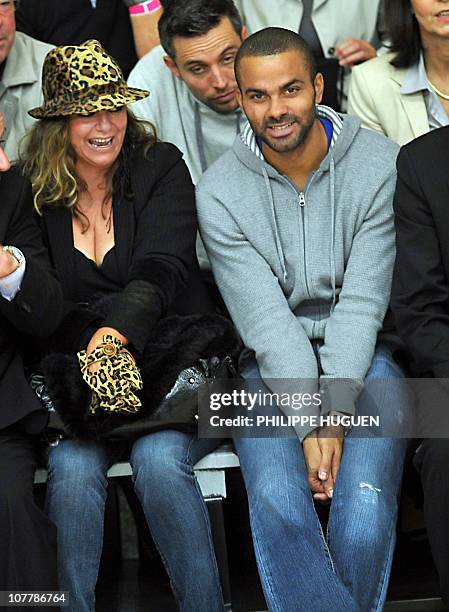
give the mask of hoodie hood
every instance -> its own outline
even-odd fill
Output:
[[[333,158],[335,166],[343,158],[350,147],[358,132],[361,128],[361,123],[359,119],[353,116],[347,115],[341,115],[329,107],[322,105],[316,107],[318,116],[330,120],[333,126],[333,132],[331,144],[328,152],[322,161],[318,172],[330,171],[331,158]],[[236,139],[233,146],[234,152],[243,164],[259,174],[263,174],[262,166],[267,166],[269,176],[278,176],[277,171],[265,161],[262,152],[257,143],[257,137],[248,123],[240,134],[240,138]]]

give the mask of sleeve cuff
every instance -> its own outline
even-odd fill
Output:
[[[320,377],[320,384],[321,406],[321,414],[325,415],[331,412],[335,412],[348,415],[355,415],[355,404],[359,394],[363,387],[363,379],[340,379]]]

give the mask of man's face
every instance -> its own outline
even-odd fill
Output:
[[[301,54],[295,50],[290,50],[279,55],[246,57],[241,60],[239,67],[240,88],[238,95],[239,102],[254,131],[269,148],[278,153],[286,153],[296,150],[304,144],[316,118],[315,104],[321,102],[323,87],[322,75],[318,74],[314,82],[311,81],[309,69]]]
[[[15,11],[14,2],[11,0],[0,0],[0,64],[6,59],[10,52],[14,42],[16,29],[15,16]]]
[[[218,25],[205,34],[190,38],[176,36],[173,41],[173,48],[175,52],[175,61],[166,55],[164,60],[169,69],[179,78],[183,80],[196,98],[216,112],[224,114],[234,111],[238,105],[236,97],[237,87],[234,72],[234,63],[236,54],[243,40],[247,35],[245,29],[242,30],[242,37],[238,35],[229,19],[225,16]]]

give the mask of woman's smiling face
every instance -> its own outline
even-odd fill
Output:
[[[76,155],[76,164],[78,169],[84,167],[108,171],[119,155],[124,141],[127,125],[127,117],[126,106],[114,111],[102,110],[87,116],[76,115],[69,118],[69,138]]]
[[[449,37],[449,4],[448,0],[410,0],[411,8],[414,13],[418,23],[423,41],[425,43],[426,38],[430,36],[438,36]]]

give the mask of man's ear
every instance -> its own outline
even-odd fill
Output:
[[[323,98],[324,88],[324,79],[322,74],[318,72],[315,78],[314,84],[315,94],[315,104],[320,104]]]
[[[178,78],[182,78],[179,70],[175,62],[170,56],[166,55],[164,55],[163,59],[165,64],[172,73]]]
[[[240,108],[243,112],[242,101],[242,93],[239,87],[237,87],[236,92],[236,98]]]
[[[241,31],[241,37],[242,43],[247,37],[248,39],[249,33],[248,29],[246,25],[243,25]]]

